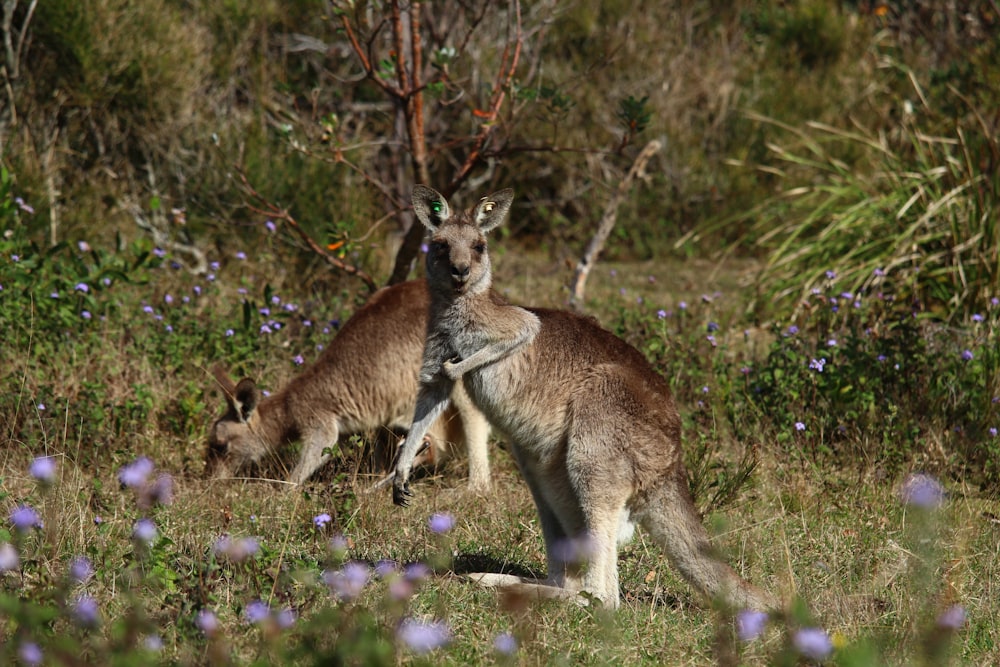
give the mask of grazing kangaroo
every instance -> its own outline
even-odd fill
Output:
[[[402,429],[409,428],[416,400],[430,300],[426,281],[412,281],[379,290],[345,325],[316,362],[274,395],[264,398],[252,379],[243,379],[236,385],[218,368],[215,374],[224,392],[228,410],[210,429],[205,473],[208,478],[229,477],[249,463],[255,462],[297,440],[303,441],[300,457],[290,476],[290,482],[302,484],[330,458],[322,450],[335,444],[341,435],[358,433],[382,426]],[[483,492],[491,486],[487,444],[489,426],[460,388],[451,398],[455,409],[441,416],[427,433],[430,446],[422,456],[421,463],[432,463],[444,452],[446,443],[465,443],[469,455],[469,488]]]
[[[394,482],[394,502],[408,505],[410,468],[424,432],[446,407],[457,380],[461,378],[470,397],[495,429],[505,436],[536,503],[546,547],[549,581],[569,592],[587,591],[608,606],[619,605],[616,535],[628,514],[648,531],[688,581],[703,595],[740,608],[767,609],[775,607],[775,598],[745,581],[718,558],[690,498],[681,451],[681,422],[667,384],[638,351],[599,326],[595,320],[564,311],[513,306],[494,291],[485,234],[500,224],[510,208],[514,192],[507,189],[483,198],[471,211],[452,211],[444,197],[428,187],[415,186],[412,199],[416,215],[432,232],[427,262],[427,278],[431,293],[431,311],[414,421],[399,455]],[[587,563],[578,563],[579,544],[585,545]]]

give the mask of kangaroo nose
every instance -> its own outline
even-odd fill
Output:
[[[451,273],[454,279],[463,283],[468,278],[470,271],[470,265],[466,264],[460,265],[453,265],[451,269]]]

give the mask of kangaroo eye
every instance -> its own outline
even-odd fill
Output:
[[[477,244],[473,246],[474,251],[479,254],[485,253],[486,249],[486,244],[484,243],[477,243]]]

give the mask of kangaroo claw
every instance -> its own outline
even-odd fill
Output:
[[[409,498],[413,497],[413,493],[410,491],[408,482],[401,484],[393,484],[393,501],[395,505],[403,507],[408,507],[410,503]]]

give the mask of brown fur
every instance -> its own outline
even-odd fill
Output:
[[[430,299],[425,281],[413,281],[380,290],[347,322],[319,359],[281,390],[265,398],[252,380],[244,379],[235,385],[219,369],[216,374],[226,396],[227,412],[211,427],[206,462],[207,477],[230,477],[251,462],[256,462],[302,439],[302,452],[289,481],[303,483],[330,458],[322,450],[335,444],[340,436],[368,431],[380,427],[403,429],[409,427],[415,404]],[[455,407],[436,421],[427,436],[430,444],[424,461],[433,463],[444,453],[447,443],[464,443],[470,451],[470,486],[480,491],[490,486],[487,446],[488,425],[460,390],[454,398]]]
[[[432,232],[427,271],[431,292],[431,313],[414,423],[401,450],[394,483],[394,500],[406,504],[408,469],[424,429],[443,411],[456,380],[460,378],[473,402],[510,442],[513,453],[536,502],[545,539],[550,581],[570,591],[586,590],[610,606],[619,604],[616,535],[630,513],[653,537],[688,581],[703,594],[737,607],[770,608],[776,603],[770,595],[746,582],[717,558],[690,498],[681,453],[681,422],[667,384],[638,351],[602,328],[594,320],[563,311],[515,307],[491,290],[492,275],[484,234],[502,222],[513,196],[509,190],[489,195],[470,211],[452,213],[443,197],[427,187],[416,186],[413,201],[416,214]]]

